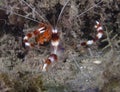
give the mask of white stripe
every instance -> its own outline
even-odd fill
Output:
[[[44,29],[44,27],[40,28],[37,30],[40,31]]]
[[[25,41],[25,46],[30,46],[30,43],[26,42]]]
[[[45,30],[42,30],[41,29],[40,34],[45,32]]]
[[[44,27],[40,28],[37,30],[41,33],[40,34],[45,32],[46,31],[42,29],[44,29]]]
[[[58,30],[57,29],[53,29],[52,32],[53,33],[58,33]]]
[[[47,64],[45,63],[43,66],[43,67],[42,71],[46,71]]]
[[[100,27],[97,28],[97,31],[102,30],[104,29],[100,26]]]
[[[28,40],[28,36],[26,36],[22,39],[24,40]]]
[[[102,35],[102,33],[98,33],[97,35],[98,39],[102,38],[103,33]]]
[[[53,46],[57,47],[59,44],[59,40],[57,41],[51,41],[52,46]]]
[[[54,57],[51,56],[47,59],[51,59],[49,60],[53,63],[55,61]]]
[[[99,26],[96,25],[93,27],[97,28]]]
[[[54,54],[57,54],[57,47],[54,47]]]
[[[89,40],[88,42],[87,40],[87,45],[90,45],[94,43],[94,41],[93,40]]]
[[[97,20],[96,23],[98,26],[100,24]]]

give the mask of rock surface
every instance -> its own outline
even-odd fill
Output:
[[[44,20],[32,10],[21,0],[1,0],[0,3],[0,92],[120,92],[120,31],[119,33],[120,27],[120,4],[119,0],[101,0],[84,0],[71,0],[66,6],[58,22],[58,30],[60,30],[61,36],[61,47],[62,47],[61,51],[62,53],[59,62],[54,65],[46,72],[42,72],[41,69],[44,60],[49,56],[50,52],[50,43],[44,44],[46,45],[40,46],[36,45],[35,48],[25,48],[22,40],[25,34],[33,30],[37,27],[37,23],[36,23],[31,20],[23,18],[20,16],[14,15],[15,13],[32,18],[40,22],[46,20],[53,24],[58,18],[59,13],[61,9],[68,0],[24,0],[30,3],[33,9],[35,8],[36,10]],[[94,26],[96,20],[100,21],[104,28],[104,35],[102,39],[91,46],[87,47],[81,47],[80,44],[81,42],[95,37],[96,33]],[[100,2],[102,2],[92,9],[91,7]]]

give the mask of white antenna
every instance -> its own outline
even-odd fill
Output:
[[[100,1],[100,2],[94,5],[88,9],[76,16],[77,18],[84,14],[90,10],[95,7],[103,1]]]
[[[49,24],[49,21],[42,17],[36,10],[32,8],[32,6],[25,1],[23,0],[18,0],[24,2],[27,6],[39,16],[43,21],[47,21]]]
[[[71,0],[69,0],[64,4],[63,8],[62,8],[57,20],[56,25],[57,27],[58,21],[59,21],[64,10],[66,6],[69,2]]]

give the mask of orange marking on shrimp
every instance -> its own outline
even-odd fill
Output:
[[[32,36],[32,33],[28,33],[26,36],[29,38],[33,37]]]
[[[29,46],[34,47],[34,44],[32,43],[29,44],[31,45]]]
[[[58,33],[53,33],[52,36],[52,41],[58,41],[59,40],[59,36]]]
[[[51,63],[51,60],[49,59],[48,59],[44,62],[48,65],[52,64]]]
[[[82,46],[86,46],[87,45],[86,42],[82,42],[81,45]]]
[[[49,42],[51,39],[52,31],[52,27],[50,25],[44,24],[42,23],[40,26],[45,28],[45,31],[42,33],[40,35],[40,32],[36,38],[36,42],[42,44],[44,44],[44,42]]]
[[[37,30],[33,31],[34,36],[35,35],[38,35],[40,33],[38,32],[40,31]]]

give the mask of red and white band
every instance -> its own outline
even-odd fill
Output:
[[[51,54],[46,60],[43,66],[42,71],[46,71],[49,65],[52,63],[56,62],[58,59],[57,55],[55,54]]]
[[[99,22],[97,21],[96,20],[96,25],[95,26],[97,33],[97,34],[95,38],[96,39],[85,41],[87,42],[83,42],[82,41],[81,46],[86,46],[89,45],[87,46],[94,44],[94,42],[95,42],[100,39],[102,38],[103,34],[103,28]]]
[[[29,39],[37,35],[45,32],[45,27],[42,27],[32,32],[27,34],[23,39],[23,40],[25,44],[25,46],[29,47],[33,47],[34,45],[34,44],[29,42]]]

